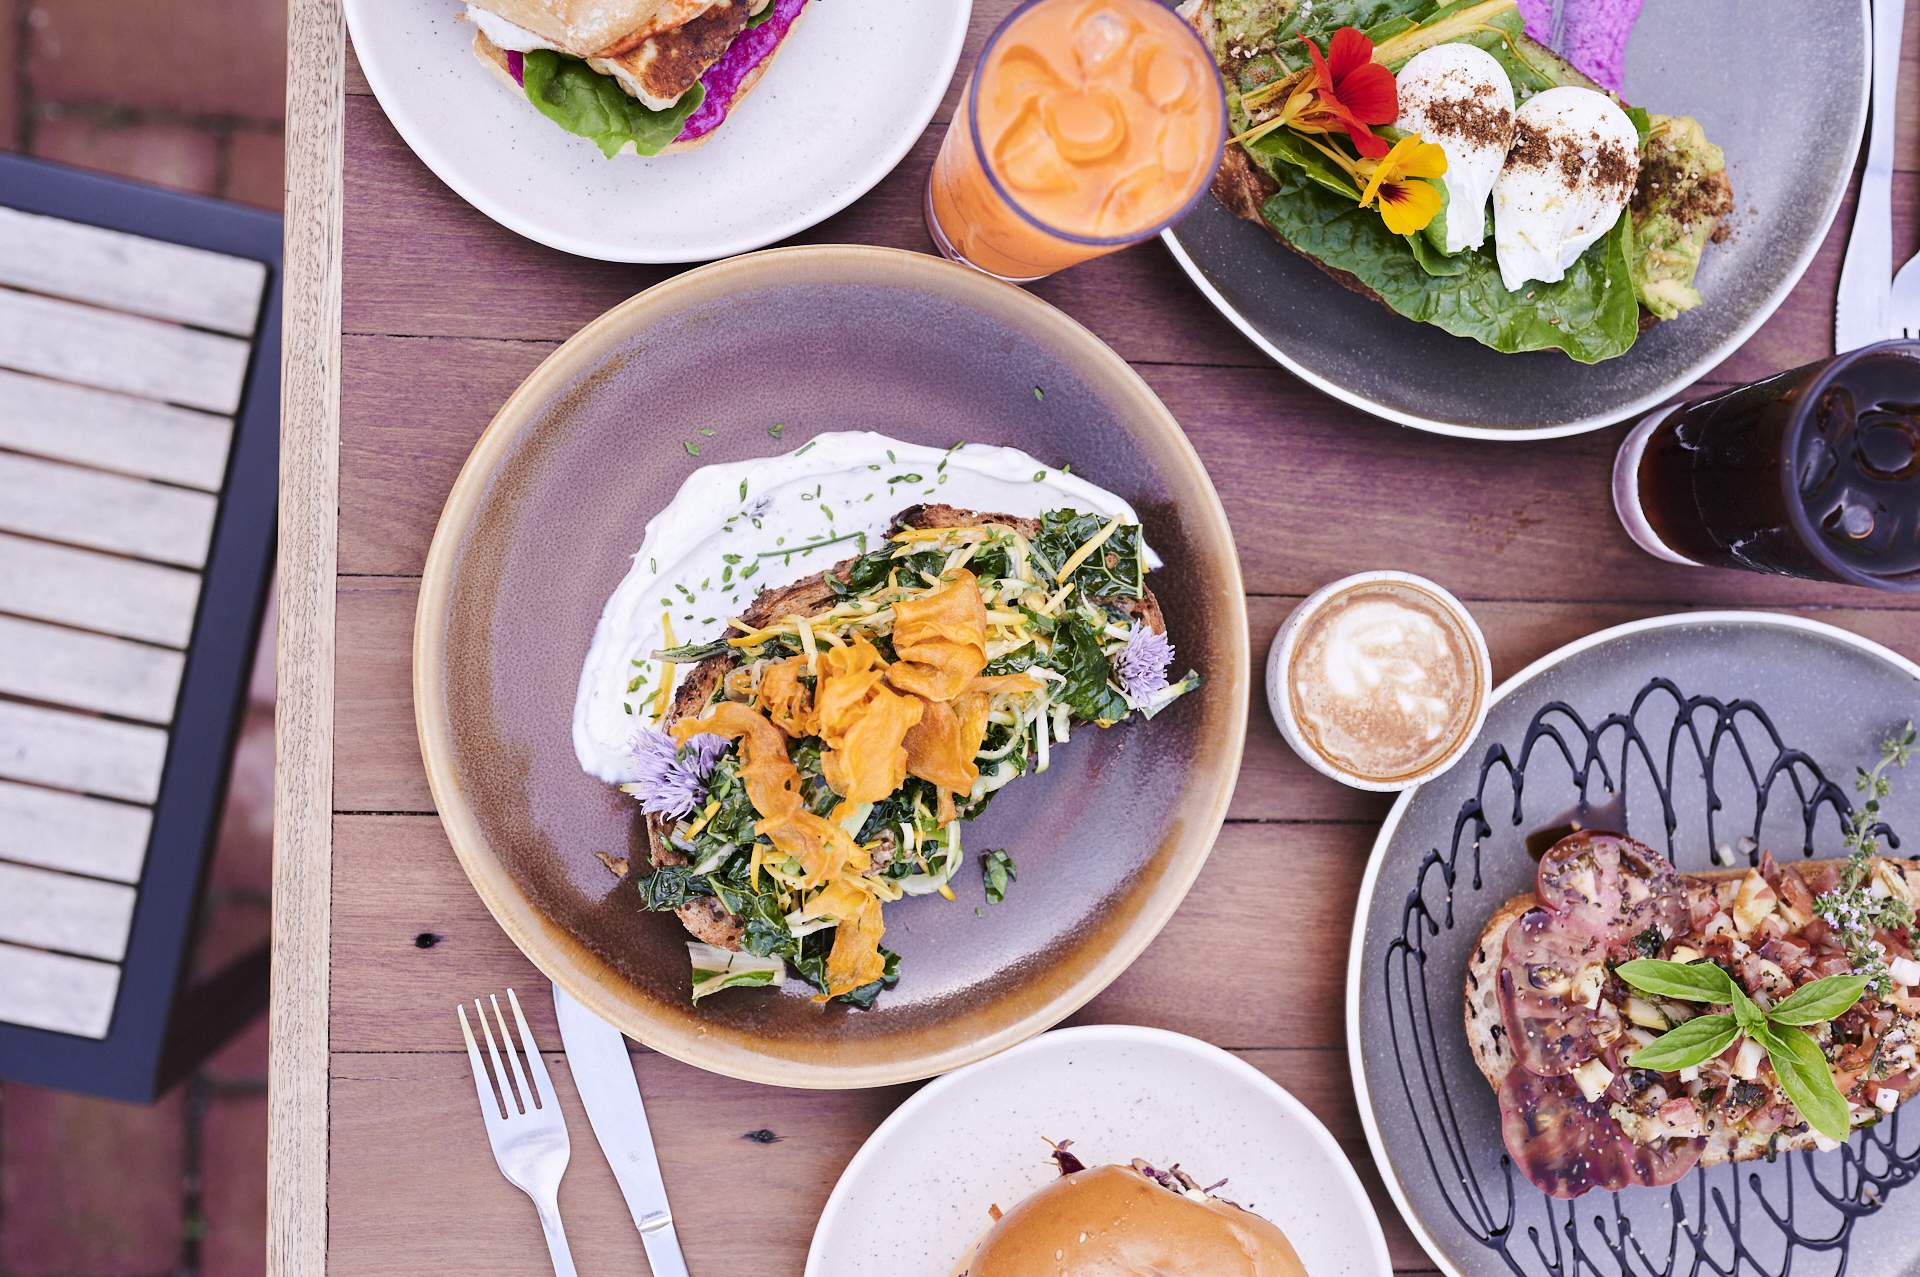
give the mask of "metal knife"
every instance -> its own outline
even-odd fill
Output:
[[[674,1228],[670,1208],[639,1089],[622,1033],[579,1003],[556,984],[553,991],[557,1020],[572,1076],[599,1144],[610,1165],[643,1242],[654,1277],[690,1277]]]
[[[1872,0],[1872,97],[1868,156],[1863,172],[1853,225],[1841,269],[1836,310],[1836,352],[1844,352],[1893,336],[1888,310],[1893,268],[1891,240],[1891,186],[1896,92],[1905,0]]]

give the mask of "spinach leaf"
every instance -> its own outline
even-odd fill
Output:
[[[714,891],[706,875],[694,875],[690,865],[661,865],[646,876],[636,880],[642,901],[642,908],[648,911],[668,911],[678,909],[694,898],[713,895]]]
[[[994,676],[1018,673],[1039,662],[1040,658],[1035,646],[1031,641],[1006,653],[987,664],[982,673],[987,676]]]
[[[1579,362],[1594,363],[1624,353],[1638,336],[1638,306],[1628,262],[1631,255],[1631,219],[1622,216],[1618,226],[1573,264],[1563,280],[1553,284],[1533,283],[1515,294],[1504,288],[1495,257],[1489,253],[1460,254],[1465,269],[1436,287],[1401,237],[1390,233],[1375,210],[1361,209],[1319,186],[1298,171],[1276,166],[1277,192],[1262,205],[1262,217],[1293,247],[1333,268],[1350,273],[1398,313],[1507,353],[1557,348]]]
[[[542,113],[568,131],[596,142],[605,157],[612,158],[631,142],[639,155],[657,155],[679,136],[687,120],[704,100],[705,86],[695,83],[671,109],[654,111],[626,93],[613,78],[594,71],[585,61],[550,50],[531,50],[523,56],[523,86],[529,101]]]
[[[656,651],[652,654],[655,658],[680,664],[693,663],[718,655],[729,654],[732,650],[725,640],[721,638],[700,643],[689,643]]]
[[[1016,868],[1012,857],[1004,849],[990,849],[981,853],[981,860],[984,892],[988,905],[996,905],[1003,902],[1008,885],[1017,878]]]
[[[1138,525],[1122,523],[1074,570],[1070,578],[1086,598],[1141,597],[1144,592],[1144,570]],[[1070,510],[1055,510],[1041,516],[1041,528],[1033,544],[1041,558],[1057,566],[1064,565],[1073,553],[1103,529],[1110,520],[1097,514],[1085,514]]]
[[[1111,665],[1102,649],[1097,622],[1085,612],[1075,611],[1062,618],[1054,633],[1047,665],[1064,676],[1065,682],[1056,695],[1080,718],[1101,722],[1116,722],[1128,716],[1129,708],[1123,696],[1108,685],[1112,675]]]
[[[823,580],[836,596],[842,598],[867,594],[886,584],[889,572],[895,561],[891,557],[892,545],[888,544],[856,558],[848,565],[844,578],[832,572],[823,573]]]

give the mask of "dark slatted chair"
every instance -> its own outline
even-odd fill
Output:
[[[189,988],[188,975],[199,897],[216,830],[271,573],[276,519],[281,227],[279,216],[0,154],[0,1078],[128,1099],[150,1100],[260,1011],[267,991],[265,948]]]

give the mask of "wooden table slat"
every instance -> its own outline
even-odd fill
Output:
[[[119,968],[111,964],[0,943],[0,1021],[97,1039],[105,1036],[111,1021],[120,975]]]
[[[200,576],[183,570],[0,533],[0,611],[182,648],[189,640],[200,587]]]
[[[133,884],[139,879],[152,826],[152,811],[146,807],[0,781],[0,859]]]
[[[0,616],[0,692],[162,725],[172,719],[185,662],[182,652],[38,623]]]
[[[0,284],[241,336],[255,332],[267,272],[264,263],[6,208],[0,208]]]
[[[158,728],[0,700],[0,777],[149,804],[157,799],[168,735]]]
[[[0,370],[0,400],[8,409],[0,417],[0,446],[38,455],[216,492],[223,484],[233,424],[230,419],[79,386]]]
[[[124,957],[137,892],[132,887],[43,869],[0,862],[0,940],[116,962]]]
[[[212,495],[15,454],[0,453],[0,529],[187,567],[199,567],[205,563],[218,504]]]

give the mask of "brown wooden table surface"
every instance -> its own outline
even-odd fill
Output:
[[[441,504],[469,449],[504,398],[558,343],[606,308],[672,272],[565,257],[504,231],[454,197],[403,145],[339,41],[337,0],[292,0],[294,81],[290,89],[288,410],[283,531],[281,862],[278,866],[272,1265],[277,1274],[386,1274],[547,1272],[531,1208],[496,1172],[484,1142],[451,1007],[485,991],[542,984],[469,889],[434,815],[414,737],[408,647],[421,566]],[[1485,626],[1499,678],[1566,641],[1620,621],[1688,608],[1745,605],[1818,616],[1920,657],[1920,599],[1659,564],[1633,548],[1612,516],[1607,475],[1620,430],[1524,445],[1447,440],[1383,423],[1316,393],[1270,363],[1209,308],[1158,243],[1066,271],[1033,290],[1090,327],[1138,368],[1194,439],[1238,535],[1256,655],[1298,597],[1348,570],[1390,566],[1433,576],[1468,601]],[[1380,1187],[1348,1083],[1341,986],[1358,882],[1386,802],[1325,781],[1287,752],[1262,703],[1252,704],[1244,769],[1218,847],[1181,911],[1139,961],[1072,1021],[1154,1024],[1228,1046],[1302,1098],[1333,1130],[1372,1188],[1398,1270],[1431,1270]],[[854,1150],[912,1088],[830,1093],[777,1090],[716,1077],[634,1048],[689,1264],[699,1274],[799,1274],[819,1207]],[[561,1200],[583,1273],[645,1272],[642,1250],[558,1055],[553,1061],[576,1148]],[[1817,259],[1781,310],[1703,384],[1739,382],[1826,355],[1850,199]],[[919,199],[954,93],[932,128],[889,179],[799,241],[875,243],[931,252]],[[1230,1002],[1191,998],[1186,955],[1220,933],[1242,936],[1251,992]],[[1895,195],[1895,260],[1914,249],[1920,94],[1907,93]],[[961,75],[1011,0],[978,0]],[[526,999],[540,1040],[558,1046],[547,998]],[[1919,83],[1920,21],[1909,20],[1903,80]],[[341,226],[336,366],[329,271]],[[337,471],[325,402],[338,377]],[[337,479],[337,541],[327,520]]]

